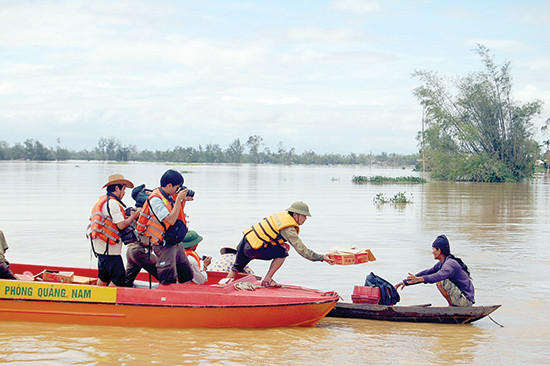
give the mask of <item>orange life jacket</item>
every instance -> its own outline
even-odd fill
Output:
[[[167,223],[159,221],[150,206],[150,199],[157,197],[161,199],[170,213],[173,207],[173,204],[161,191],[159,186],[158,188],[154,189],[145,202],[140,212],[136,225],[137,232],[141,235],[148,236],[152,244],[159,245],[164,242],[164,233],[171,225]],[[177,219],[182,220],[187,225],[183,209],[183,205],[180,205],[180,211]]]
[[[90,218],[90,224],[88,225],[87,236],[92,239],[98,238],[111,245],[117,244],[120,240],[119,229],[116,224],[112,221],[112,217],[104,215],[102,209],[104,205],[108,203],[108,199],[115,199],[105,195],[100,197],[93,207]],[[124,207],[119,200],[116,200],[122,213],[124,218],[126,218]]]
[[[191,256],[197,261],[199,270],[203,271],[202,266],[202,262],[199,256],[195,251],[186,249],[185,251],[186,255]]]
[[[297,232],[299,233],[299,226],[293,217],[288,212],[284,211],[273,214],[258,223],[243,231],[246,239],[253,249],[258,249],[262,247],[267,247],[267,245],[280,245],[287,241],[281,236],[280,231],[285,228],[293,226],[295,227]]]

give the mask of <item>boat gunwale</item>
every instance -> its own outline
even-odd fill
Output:
[[[8,298],[0,297],[0,301],[27,301],[31,302],[54,303],[81,304],[97,305],[120,306],[135,306],[150,307],[173,308],[247,308],[270,307],[298,306],[323,304],[333,302],[337,303],[338,298],[318,301],[287,303],[271,304],[247,304],[225,305],[213,305],[209,306],[205,305],[179,304],[157,304],[137,303],[115,302],[102,302],[80,301],[70,301],[54,299],[50,300],[38,299],[14,298]]]

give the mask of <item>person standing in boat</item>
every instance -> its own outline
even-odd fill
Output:
[[[178,282],[182,283],[192,280],[193,276],[189,261],[181,243],[187,232],[187,227],[184,209],[186,202],[194,199],[193,195],[189,194],[190,190],[183,186],[184,180],[183,176],[177,171],[170,169],[163,174],[160,180],[160,186],[152,191],[141,209],[137,223],[137,230],[144,245],[153,245],[153,249],[157,258],[156,265],[159,282],[166,285]]]
[[[449,241],[445,235],[439,235],[432,244],[432,251],[434,258],[439,261],[432,268],[424,270],[416,274],[409,273],[406,279],[395,285],[396,289],[419,283],[435,283],[438,289],[450,306],[470,307],[475,303],[474,294],[474,286],[468,268],[461,259],[451,254]]]
[[[124,178],[123,174],[114,174],[109,177],[108,182],[101,188],[106,188],[106,194],[100,197],[92,209],[87,234],[91,241],[92,249],[95,255],[98,259],[98,285],[103,286],[124,286],[125,278],[125,270],[123,260],[121,255],[122,247],[121,231],[129,227],[138,215],[138,211],[132,211],[128,216],[125,211],[126,207],[122,200],[125,194],[126,187],[133,188],[134,186],[132,182]]]
[[[125,287],[133,287],[136,278],[142,269],[144,269],[153,277],[158,280],[158,276],[156,266],[156,256],[152,251],[151,246],[142,242],[139,236],[133,241],[127,243],[126,260],[126,266]],[[132,189],[132,197],[135,202],[135,210],[140,211],[152,191],[146,188],[144,183]],[[135,229],[135,224],[130,225]]]
[[[8,244],[5,238],[4,234],[0,229],[0,279],[16,279],[16,278],[12,272],[9,267],[9,263],[6,259],[5,257],[5,253],[9,248]]]
[[[264,287],[281,287],[271,278],[282,265],[288,255],[290,247],[289,242],[301,256],[311,261],[323,261],[332,265],[334,263],[332,258],[327,254],[323,255],[315,252],[307,248],[299,237],[299,226],[303,225],[307,219],[307,217],[311,217],[308,205],[301,201],[293,203],[286,211],[275,213],[256,224],[243,231],[244,236],[237,248],[237,253],[234,264],[228,274],[227,278],[234,278],[238,272],[243,272],[246,265],[253,259],[272,260],[272,261],[267,273],[260,284]]]
[[[197,232],[193,230],[189,230],[186,235],[182,243],[191,266],[193,273],[193,277],[192,282],[198,284],[203,284],[208,281],[207,269],[210,264],[213,258],[209,256],[205,256],[202,258],[195,252],[199,244],[204,239]]]

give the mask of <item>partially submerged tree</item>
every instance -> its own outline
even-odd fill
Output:
[[[492,182],[519,181],[532,176],[539,147],[533,136],[531,119],[542,112],[542,102],[538,100],[521,104],[513,100],[511,93],[512,81],[509,72],[510,61],[500,66],[495,64],[494,58],[485,46],[479,44],[476,51],[480,56],[484,66],[483,70],[458,79],[454,84],[456,95],[453,94],[443,79],[434,72],[418,71],[412,74],[424,83],[413,92],[425,109],[425,125],[424,136],[420,135],[424,145],[427,169],[431,171],[432,178],[440,180],[459,180]]]

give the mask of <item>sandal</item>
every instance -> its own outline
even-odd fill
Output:
[[[278,288],[282,287],[281,285],[276,282],[272,279],[269,281],[263,281],[261,282],[261,286],[267,288]]]

